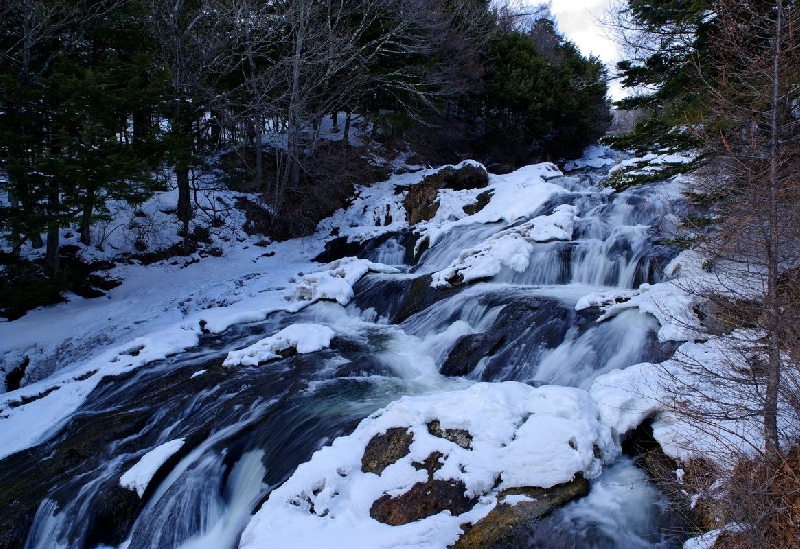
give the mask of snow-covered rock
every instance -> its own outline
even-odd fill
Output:
[[[163,443],[145,454],[140,458],[138,462],[125,472],[120,478],[119,484],[123,487],[136,491],[140,498],[142,497],[147,487],[155,474],[158,470],[168,459],[182,448],[186,439],[180,438]]]
[[[582,390],[550,386],[534,388],[518,382],[478,383],[465,390],[415,397],[404,397],[361,422],[352,435],[341,437],[314,454],[310,461],[300,465],[290,479],[274,491],[255,516],[241,537],[240,549],[254,549],[267,543],[283,547],[303,547],[350,548],[353,542],[352,533],[358,531],[360,539],[370,540],[370,547],[446,547],[461,534],[460,524],[480,520],[496,505],[499,490],[533,485],[547,488],[570,481],[579,474],[591,479],[600,475],[604,457],[612,458],[618,451],[608,428],[597,420],[597,409],[588,394]],[[441,455],[434,479],[463,481],[468,497],[478,498],[474,508],[456,517],[445,511],[398,527],[384,524],[369,517],[372,504],[385,494],[398,497],[417,483],[428,480],[428,471],[416,467],[438,451]],[[372,437],[396,427],[405,428],[414,436],[407,454],[382,470],[380,475],[362,471],[361,456]],[[472,437],[467,446],[439,435],[429,424],[437,420],[441,429],[467,431]]]
[[[230,352],[222,365],[227,366],[241,365],[254,366],[264,362],[280,358],[287,350],[293,350],[299,354],[311,353],[328,347],[336,332],[327,326],[316,324],[301,324],[289,325],[277,333],[254,344],[244,349]]]

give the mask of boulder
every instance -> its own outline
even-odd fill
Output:
[[[412,225],[432,219],[436,215],[439,206],[438,197],[438,190],[444,188],[459,191],[464,190],[485,188],[488,184],[488,174],[483,167],[470,164],[466,164],[458,168],[448,166],[426,177],[419,184],[407,187],[398,187],[398,191],[407,190],[408,192],[404,200],[404,205],[408,222]],[[491,195],[481,196],[473,207],[478,211],[483,208],[489,199]]]
[[[398,427],[388,429],[385,433],[376,435],[370,440],[365,449],[362,459],[362,472],[370,472],[380,476],[385,468],[401,459],[409,454],[413,436],[406,428]]]
[[[455,516],[459,515],[473,508],[478,501],[477,497],[466,497],[466,485],[461,480],[434,480],[430,479],[426,482],[416,484],[403,494],[395,497],[386,494],[374,502],[370,510],[370,516],[377,521],[394,526],[406,524],[432,516],[446,510]]]
[[[479,212],[488,205],[490,201],[493,194],[492,190],[481,192],[476,198],[476,202],[472,204],[466,205],[462,208],[465,214],[470,215],[474,215]]]
[[[439,209],[438,194],[439,187],[435,181],[429,181],[426,179],[421,183],[411,186],[403,202],[406,213],[407,222],[411,225],[415,225],[423,221],[427,221],[433,219]]]
[[[426,177],[424,182],[433,182],[440,188],[445,188],[458,191],[463,190],[478,189],[487,187],[488,183],[488,174],[483,167],[472,164],[465,164],[458,168],[448,166],[433,174]]]
[[[422,462],[412,462],[412,466],[418,470],[427,470],[429,480],[432,480],[435,472],[441,469],[444,463],[442,459],[446,457],[440,451],[434,451]]]
[[[573,481],[557,485],[547,489],[536,487],[526,487],[504,490],[498,496],[498,505],[485,517],[475,524],[462,526],[465,532],[450,549],[511,549],[528,546],[529,535],[536,527],[536,521],[559,507],[576,498],[585,496],[589,491],[589,482],[581,476],[577,476]],[[512,499],[517,500],[513,503],[503,503]],[[513,496],[524,496],[519,498]]]
[[[502,330],[493,331],[465,335],[458,339],[440,368],[440,374],[447,376],[467,376],[476,368],[480,360],[486,357],[492,356],[502,348],[507,341],[507,336]]]

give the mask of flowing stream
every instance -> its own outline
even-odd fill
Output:
[[[118,547],[127,549],[234,548],[249,519],[271,492],[316,450],[353,429],[361,419],[404,394],[423,394],[465,387],[476,381],[517,381],[587,388],[600,373],[638,363],[666,359],[674,349],[657,341],[658,320],[633,310],[597,324],[598,309],[575,310],[577,298],[600,288],[636,288],[640,283],[657,281],[672,252],[662,244],[662,221],[682,205],[645,187],[618,194],[594,186],[603,173],[587,171],[551,181],[569,190],[541,207],[541,215],[564,203],[577,207],[578,216],[572,241],[535,243],[529,267],[521,273],[505,269],[491,279],[455,288],[431,289],[430,274],[446,267],[462,250],[508,227],[504,224],[464,226],[448,234],[399,275],[369,274],[356,285],[356,298],[346,307],[322,301],[295,313],[275,313],[262,322],[233,327],[221,334],[204,336],[196,348],[101,383],[65,425],[46,442],[0,461],[0,502],[13,527],[5,547],[33,549]],[[664,511],[667,501],[628,458],[623,458],[594,481],[590,495],[560,509],[542,521],[530,547],[680,547]],[[329,349],[287,358],[257,367],[222,367],[227,352],[247,346],[291,324],[302,322],[329,325],[337,331]],[[183,446],[160,467],[141,495],[120,485],[120,477],[145,454],[164,443],[182,438]],[[409,255],[407,240],[399,236],[363,250],[365,258],[399,266]]]

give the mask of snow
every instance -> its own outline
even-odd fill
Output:
[[[506,267],[517,272],[522,272],[527,269],[533,248],[520,234],[512,232],[505,232],[486,241],[478,247],[462,251],[449,267],[434,274],[432,282],[432,287],[443,287],[451,285],[451,281],[457,279],[464,283],[490,277],[500,272],[501,268]]]
[[[246,365],[255,366],[261,363],[280,358],[281,352],[293,349],[300,354],[311,353],[328,347],[336,332],[326,326],[315,324],[292,324],[273,335],[241,350],[230,352],[224,362],[224,366]]]
[[[463,198],[469,196],[468,191],[440,194],[440,207],[435,217],[431,221],[420,223],[416,228],[427,238],[431,246],[456,226],[479,223],[485,224],[502,221],[511,223],[521,218],[530,216],[536,213],[546,201],[554,195],[566,192],[561,186],[547,181],[563,175],[553,163],[543,163],[524,167],[514,172],[502,176],[490,175],[488,187],[479,192],[491,191],[492,195],[489,203],[482,209],[473,215],[467,216],[463,211],[463,206],[473,201],[463,202]],[[472,191],[477,196],[478,192]]]
[[[571,171],[588,168],[592,168],[596,169],[613,166],[620,162],[619,153],[603,146],[595,145],[591,145],[585,149],[581,159],[570,160],[565,163],[565,171]]]
[[[420,241],[427,239],[431,246],[455,227],[468,224],[503,222],[510,223],[520,218],[534,214],[554,194],[566,192],[564,188],[547,181],[563,175],[553,163],[543,163],[525,167],[506,175],[489,175],[489,183],[486,188],[457,191],[441,189],[438,194],[439,207],[433,219],[419,223],[414,229],[421,234]],[[321,222],[318,227],[319,233],[329,233],[335,230],[337,235],[347,237],[349,241],[361,241],[391,231],[397,231],[408,227],[403,201],[408,191],[402,188],[421,183],[425,177],[437,172],[446,167],[392,176],[388,181],[366,186],[357,186],[355,199],[348,208],[337,211],[332,217]],[[485,192],[492,194],[489,202],[481,211],[468,216],[464,211],[464,206],[474,204],[478,195]],[[483,167],[474,161],[466,161],[453,166],[457,169],[467,164]]]
[[[576,206],[566,205],[561,205],[556,208],[552,214],[538,217],[527,224],[532,225],[529,230],[528,237],[537,242],[547,242],[555,240],[570,241],[572,237],[577,210]]]
[[[478,383],[464,390],[422,396],[404,397],[364,420],[351,435],[339,438],[317,452],[271,495],[254,517],[243,534],[239,547],[245,549],[261,547],[266,539],[274,546],[352,548],[354,531],[370,547],[444,547],[454,542],[461,533],[460,524],[479,520],[496,505],[498,491],[508,488],[526,486],[550,487],[571,480],[579,473],[590,479],[597,477],[602,469],[602,459],[594,455],[597,446],[606,458],[617,454],[608,429],[596,420],[597,412],[589,395],[582,390],[550,386],[535,388],[516,382]],[[468,495],[479,497],[474,509],[454,518],[448,511],[401,526],[388,526],[369,517],[372,503],[386,493],[396,496],[403,493],[416,483],[427,481],[427,473],[416,469],[412,463],[424,461],[434,451],[442,452],[443,467],[434,473],[434,479],[460,479],[466,486]],[[380,475],[361,471],[361,456],[371,438],[393,427],[405,427],[414,435],[409,454],[386,468]],[[427,424],[433,420],[439,420],[442,429],[466,429],[473,437],[469,449],[430,434]]]
[[[622,370],[616,369],[600,376],[594,382],[589,391],[598,408],[600,421],[610,428],[615,437],[620,437],[635,428],[648,418],[655,415],[662,410],[661,400],[664,395],[664,387],[659,384],[662,372],[659,366],[647,363],[642,363]]]
[[[697,154],[692,152],[683,152],[671,153],[667,152],[665,153],[649,153],[639,157],[629,158],[623,160],[612,167],[610,173],[613,174],[618,172],[641,173],[647,173],[656,172],[661,169],[666,165],[677,165],[690,163],[697,158]]]
[[[528,241],[545,242],[556,240],[571,240],[574,227],[574,222],[577,209],[570,205],[559,205],[551,214],[539,216],[518,226],[498,232],[474,248],[466,249],[445,269],[434,274],[432,283],[433,287],[445,287],[450,285],[452,280],[467,282],[491,277],[499,273],[503,267],[522,273],[528,268],[533,247]]]
[[[341,259],[329,264],[321,270],[310,274],[302,275],[301,279],[296,283],[294,290],[294,300],[309,302],[326,299],[336,301],[342,305],[346,305],[354,295],[352,285],[369,272],[392,273],[399,273],[398,269],[388,266],[374,263],[367,260],[349,257]]]
[[[710,549],[714,547],[719,536],[723,531],[722,529],[716,529],[692,538],[683,543],[683,549]]]
[[[611,318],[623,311],[635,308],[642,312],[650,313],[658,319],[661,324],[658,334],[659,341],[694,341],[700,334],[700,322],[692,308],[697,298],[686,290],[679,284],[670,282],[655,284],[640,284],[639,292],[633,295],[626,293],[619,296],[627,295],[628,299],[622,300],[605,307],[604,313],[598,319],[598,323]]]
[[[158,470],[169,458],[180,450],[184,446],[185,439],[181,438],[166,442],[160,445],[148,452],[140,458],[138,462],[125,472],[120,478],[120,486],[137,492],[141,499],[147,487],[155,474]]]
[[[645,363],[600,374],[587,390],[547,386],[536,388],[517,383],[477,384],[460,391],[402,398],[361,422],[355,432],[323,448],[272,493],[246,529],[239,547],[254,548],[268,544],[283,547],[352,547],[353,531],[376,547],[446,547],[460,535],[460,524],[480,520],[496,503],[499,489],[531,485],[547,487],[571,480],[578,473],[593,479],[618,455],[620,438],[650,417],[655,436],[669,456],[684,461],[700,453],[713,458],[714,447],[760,445],[759,428],[733,421],[715,432],[671,411],[677,389],[698,384],[686,372],[686,364],[699,363],[720,371],[732,367],[728,340],[703,335],[694,311],[696,288],[719,284],[719,276],[704,270],[703,256],[685,251],[666,267],[669,281],[628,290],[574,286],[576,310],[599,306],[601,323],[634,309],[657,318],[659,341],[681,344],[677,358],[661,364]],[[240,194],[210,188],[200,197],[208,212],[222,207],[226,225],[211,235],[223,255],[164,261],[146,266],[133,262],[119,265],[109,273],[124,282],[101,299],[69,298],[69,302],[33,311],[17,321],[0,323],[0,375],[28,360],[24,388],[0,395],[0,459],[36,444],[56,432],[103,378],[119,375],[197,344],[202,332],[219,333],[235,323],[260,321],[276,310],[296,311],[320,299],[346,305],[353,298],[353,285],[367,273],[399,273],[396,268],[350,257],[322,266],[311,261],[334,234],[356,241],[409,227],[403,205],[404,187],[417,184],[436,169],[394,175],[387,181],[360,187],[351,205],[320,223],[316,236],[280,243],[263,243],[241,231],[245,218],[231,206]],[[568,190],[552,180],[562,174],[555,165],[546,162],[504,175],[490,175],[488,188],[459,191],[441,189],[436,217],[414,227],[432,245],[458,226],[504,222],[504,228],[464,251],[447,267],[433,274],[433,286],[445,287],[455,280],[466,282],[492,277],[504,269],[520,272],[529,267],[534,242],[571,241],[577,210],[567,204],[542,212],[549,199]],[[435,478],[459,478],[480,501],[473,510],[455,518],[446,512],[397,528],[378,523],[368,516],[371,503],[386,492],[396,496],[427,477],[411,465],[438,450],[445,458]],[[152,247],[177,243],[174,217],[163,213],[177,201],[171,190],[135,209],[115,203],[117,222],[97,224],[95,239],[104,245],[86,252],[87,259],[109,259],[142,240]],[[294,324],[244,349],[230,352],[225,365],[258,365],[293,347],[301,354],[329,347],[337,324]],[[423,340],[400,333],[382,358],[400,375],[434,378],[439,374],[432,358],[473,328],[458,321],[441,333]],[[401,425],[415,433],[410,454],[377,475],[361,472],[360,456],[373,435]],[[120,478],[120,484],[142,495],[155,472],[183,443],[179,438],[151,450]],[[467,429],[473,436],[471,450],[429,434],[426,423],[437,418],[444,429]],[[564,169],[592,168],[612,162],[608,149],[596,148]],[[471,216],[462,210],[485,191],[492,195],[485,208]],[[691,158],[655,154],[648,162],[689,162]],[[619,163],[620,169],[637,166],[640,158]],[[699,388],[712,394],[719,388],[708,382]],[[677,179],[663,191],[678,194]],[[65,243],[78,237],[65,233]]]

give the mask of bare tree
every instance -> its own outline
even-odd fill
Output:
[[[174,166],[178,191],[177,214],[183,225],[184,240],[188,245],[190,220],[193,216],[191,197],[190,173],[195,163],[194,146],[199,122],[211,107],[219,81],[228,76],[241,61],[236,52],[232,28],[237,12],[234,0],[148,0],[149,20],[159,48],[160,62],[169,70],[171,87],[170,126],[170,139],[172,162]]]
[[[273,4],[259,16],[261,21],[269,19],[275,32],[257,34],[269,44],[251,41],[245,50],[254,52],[248,77],[255,120],[270,118],[275,121],[272,129],[280,129],[285,139],[284,146],[278,150],[278,171],[269,195],[275,214],[280,215],[287,191],[297,189],[303,170],[303,157],[315,148],[316,128],[322,118],[342,110],[349,112],[371,109],[377,98],[411,114],[433,106],[459,80],[430,60],[438,58],[454,20],[461,15],[460,10],[445,11],[443,2],[420,0],[288,0]]]
[[[760,340],[747,342],[751,366],[747,374],[762,406],[764,450],[769,456],[780,450],[778,415],[784,368],[794,368],[794,361],[787,351],[800,324],[799,305],[786,290],[800,264],[800,213],[796,205],[800,192],[800,150],[798,144],[800,125],[796,105],[800,97],[800,43],[795,32],[798,16],[790,3],[783,0],[767,3],[736,0],[718,0],[714,6],[717,19],[712,37],[715,55],[715,79],[708,81],[708,117],[703,134],[706,150],[713,158],[699,179],[698,192],[710,201],[715,223],[700,247],[712,259],[724,292],[711,298],[730,326],[747,326],[761,335]]]

